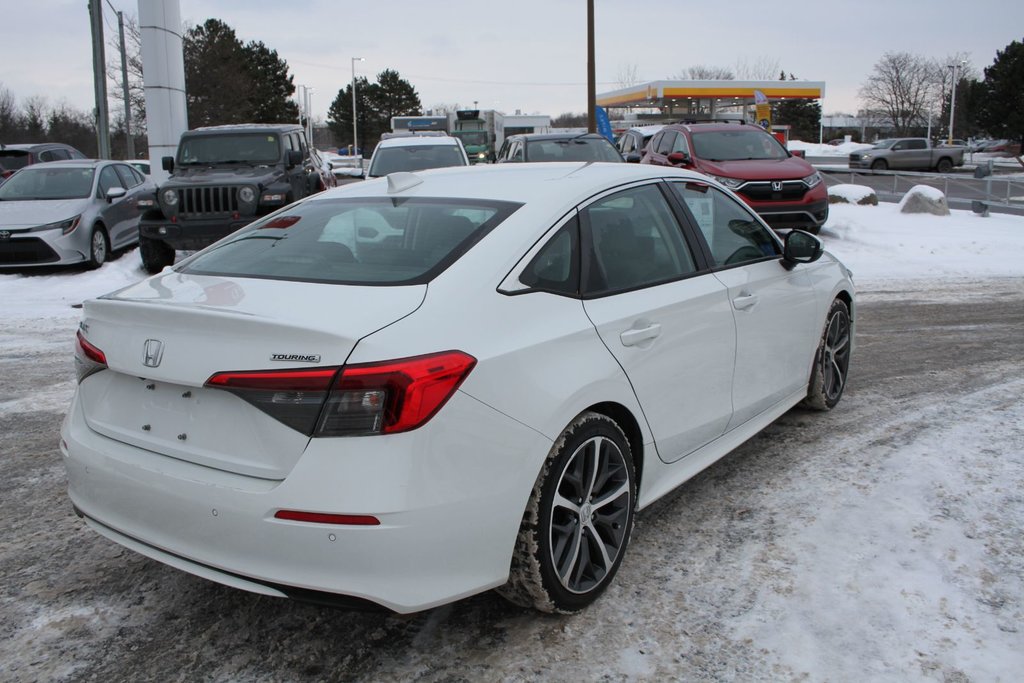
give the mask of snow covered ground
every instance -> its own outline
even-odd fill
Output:
[[[364,643],[353,661],[373,660],[373,669],[332,672],[343,679],[518,680],[538,678],[596,680],[668,680],[690,671],[685,678],[759,680],[892,680],[1016,681],[1024,670],[1024,574],[1021,561],[1024,524],[1024,373],[1019,365],[990,386],[926,402],[889,397],[891,412],[880,422],[859,425],[846,401],[826,417],[840,434],[822,455],[795,462],[773,482],[764,472],[776,472],[808,415],[789,415],[738,462],[708,476],[741,480],[729,489],[737,499],[721,500],[716,483],[690,488],[687,514],[641,514],[637,539],[610,593],[579,618],[558,620],[487,607],[486,600],[440,609],[415,622],[352,620]],[[958,210],[945,217],[900,214],[898,205],[862,206],[835,204],[821,238],[853,271],[861,303],[906,300],[962,304],[987,295],[977,282],[998,282],[1000,291],[1024,289],[1024,217],[997,215],[984,218]],[[0,368],[11,368],[15,357],[69,357],[79,312],[72,306],[145,277],[134,249],[93,272],[0,276]],[[0,620],[8,645],[0,645],[0,678],[7,665],[11,680],[25,680],[47,667],[54,678],[74,678],[75,665],[51,654],[76,645],[100,653],[128,627],[148,628],[146,613],[131,609],[132,596],[111,593],[116,606],[80,603],[72,630],[53,630],[70,618],[38,604],[34,621]],[[0,397],[0,420],[63,410],[74,387],[69,381],[17,397]],[[208,676],[221,679],[288,678],[259,667],[260,655],[235,642],[235,670],[227,652]],[[291,629],[273,624],[274,606],[245,600],[246,632],[273,634],[276,650]],[[81,529],[75,533],[115,557],[89,557],[148,576],[154,566]],[[145,604],[157,614],[203,612],[191,603],[170,607],[149,593]],[[716,538],[738,539],[735,548],[707,547],[699,540],[713,525],[728,526]],[[633,615],[627,585],[637,601],[656,593],[657,612]],[[485,633],[475,640],[457,624],[462,617]],[[324,620],[331,614],[306,610],[282,613]],[[323,636],[292,623],[297,636],[305,640]],[[399,653],[386,644],[389,634],[403,635]],[[750,470],[758,459],[776,459],[754,476]],[[651,561],[658,556],[686,558],[674,564]],[[189,593],[205,583],[180,579]],[[743,545],[742,534],[755,534],[758,543]],[[733,649],[712,649],[715,638]],[[747,669],[751,660],[772,668]],[[18,592],[31,593],[19,576]],[[45,480],[59,464],[48,462]],[[80,566],[69,573],[99,570]]]

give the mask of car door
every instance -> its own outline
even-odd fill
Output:
[[[126,220],[119,226],[117,235],[111,234],[112,247],[117,248],[136,241],[138,232],[138,223],[141,213],[138,203],[141,194],[146,193],[145,178],[138,170],[126,164],[117,164],[113,166],[127,191],[126,196],[122,199]]]
[[[584,308],[602,340],[627,375],[650,428],[660,457],[667,462],[677,460],[723,434],[732,414],[731,394],[735,343],[735,324],[725,286],[709,272],[701,269],[692,244],[687,241],[659,183],[646,183],[601,196],[580,210],[582,234]]]
[[[110,189],[119,187],[128,190],[121,178],[116,171],[114,164],[109,164],[102,167],[98,173],[96,200],[102,204],[99,210],[99,219],[105,227],[112,247],[122,242],[125,231],[138,225],[133,220],[137,215],[137,208],[134,200],[130,198],[129,194],[109,200],[107,198],[107,193]]]
[[[736,352],[732,399],[733,414],[729,429],[739,425],[807,386],[812,358],[820,336],[822,320],[813,281],[814,266],[783,267],[781,260],[782,248],[779,240],[743,203],[708,183],[691,181],[669,183],[685,207],[702,237],[717,278],[728,290],[728,299],[736,325]]]

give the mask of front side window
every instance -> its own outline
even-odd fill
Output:
[[[672,182],[671,186],[689,210],[709,247],[716,266],[730,266],[780,256],[781,249],[777,240],[769,229],[763,226],[745,207],[718,189],[701,182]]]
[[[696,272],[695,262],[682,236],[681,230],[664,196],[656,185],[646,185],[619,192],[594,202],[582,211],[584,223],[589,231],[590,253],[584,257],[586,271],[585,294],[589,296],[601,296],[675,280]]]
[[[303,203],[283,213],[255,222],[183,264],[180,271],[188,273],[362,285],[401,285],[426,283],[446,268],[521,205],[515,203],[477,200],[416,198],[361,198],[324,200]]]
[[[100,172],[97,195],[98,197],[102,198],[106,197],[108,191],[115,187],[124,187],[121,180],[117,174],[113,166],[104,166]]]

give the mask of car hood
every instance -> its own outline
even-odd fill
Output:
[[[19,228],[37,226],[66,220],[82,213],[89,205],[91,200],[87,198],[55,200],[0,201],[0,228]]]
[[[704,160],[698,162],[700,171],[708,174],[748,180],[773,180],[800,179],[812,174],[815,170],[808,162],[797,157],[790,157],[786,159],[774,160],[749,160],[721,161],[715,162]]]
[[[237,165],[239,166],[206,167],[176,167],[173,176],[167,181],[166,185],[177,186],[206,185],[220,183],[225,184],[270,182],[284,174],[275,167],[261,166]]]

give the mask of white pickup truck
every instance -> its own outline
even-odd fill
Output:
[[[941,173],[949,173],[954,167],[963,165],[963,156],[966,148],[957,146],[943,146],[933,147],[927,138],[897,138],[877,141],[873,148],[849,154],[849,168],[869,168],[873,170],[886,170],[890,169],[931,171],[935,170]]]

